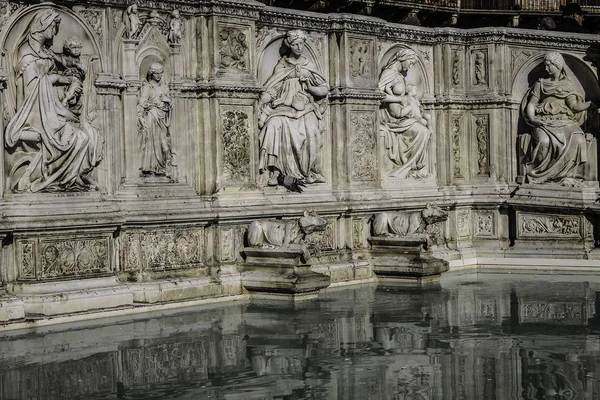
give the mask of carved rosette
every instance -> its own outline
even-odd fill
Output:
[[[581,220],[579,216],[544,215],[542,214],[528,214],[518,213],[518,236],[521,238],[533,238],[537,239],[554,238],[581,238]]]
[[[247,35],[242,29],[231,27],[222,27],[219,32],[219,67],[222,69],[228,69],[241,71],[245,71],[249,69],[248,50]]]
[[[250,127],[247,110],[236,108],[223,107],[221,111],[222,125],[221,133],[222,141],[222,164],[224,180],[228,182],[249,182],[251,174],[250,167],[251,160],[250,156],[251,146],[251,140]]]
[[[453,115],[451,119],[452,135],[453,166],[453,176],[456,178],[462,178],[461,167],[460,141],[461,119],[461,115]]]
[[[457,234],[458,238],[462,238],[469,237],[471,232],[470,225],[470,210],[459,210],[456,214]]]
[[[489,164],[489,115],[480,115],[474,117],[475,132],[477,147],[478,174],[483,175],[489,175],[490,171]]]
[[[376,160],[375,119],[374,114],[369,112],[357,113],[353,112],[350,117],[351,129],[353,136],[351,145],[352,157],[351,177],[352,181],[371,181],[376,179],[377,175],[375,166]]]
[[[494,236],[494,216],[493,212],[480,211],[475,213],[475,232],[476,236],[481,237],[490,237]]]
[[[80,239],[75,238],[51,239],[47,238],[29,239],[18,239],[16,248],[19,272],[19,279],[31,279],[44,280],[56,278],[62,278],[88,276],[99,274],[108,273],[112,271],[110,263],[110,248],[109,237]]]
[[[137,232],[127,232],[122,235],[121,258],[122,267],[124,271],[157,271],[173,269],[187,268],[203,265],[204,261],[204,232],[202,228],[186,229]]]
[[[350,76],[354,79],[367,79],[371,77],[372,73],[372,66],[373,62],[372,55],[372,41],[370,40],[350,38],[349,41],[350,67]]]

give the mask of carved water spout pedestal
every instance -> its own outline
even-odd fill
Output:
[[[331,281],[329,276],[312,271],[308,253],[304,245],[292,245],[287,248],[277,248],[273,249],[250,247],[243,249],[246,259],[243,267],[242,284],[246,290],[257,293],[298,297],[305,297],[312,294],[314,295],[319,291],[329,286]]]
[[[423,238],[376,237],[375,237],[370,238],[372,246],[371,254],[374,271],[380,281],[410,283],[415,283],[419,284],[438,281],[442,273],[448,271],[448,262],[434,257],[427,245],[427,240]]]

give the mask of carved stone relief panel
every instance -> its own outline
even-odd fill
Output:
[[[336,240],[335,227],[336,221],[332,220],[326,219],[326,224],[323,230],[316,230],[306,235],[305,239],[305,243],[309,249],[312,254],[319,255],[323,252],[335,250],[337,246],[336,245]]]
[[[488,64],[487,49],[478,49],[471,52],[472,66],[472,78],[471,82],[473,86],[482,86],[484,87],[488,85],[488,71],[487,62]]]
[[[90,9],[81,16],[89,23],[93,34],[100,34],[94,39],[80,21],[71,12],[49,6],[33,6],[31,12],[23,14],[22,18],[30,20],[29,24],[16,23],[6,37],[4,63],[17,66],[19,74],[8,74],[7,89],[2,94],[6,107],[4,111],[5,167],[8,190],[14,192],[80,192],[100,189],[94,170],[103,159],[104,135],[98,128],[97,95],[94,83],[97,74],[103,71],[99,59],[103,16],[99,11]],[[50,61],[39,54],[54,54]],[[24,81],[37,83],[25,86]]]
[[[584,222],[585,234],[585,238],[589,240],[594,238],[594,228],[593,223],[587,218],[585,217],[583,218]]]
[[[477,175],[489,175],[490,171],[489,160],[489,117],[486,113],[485,115],[473,115],[473,127],[475,134],[475,142],[477,147],[476,151],[477,157]]]
[[[463,177],[461,165],[461,137],[460,139],[461,131],[461,119],[462,115],[456,114],[451,116],[452,138],[452,154],[453,176],[456,178],[461,178]]]
[[[510,66],[513,77],[525,62],[535,54],[535,52],[527,50],[511,50],[510,55]]]
[[[353,218],[352,223],[353,245],[353,249],[359,249],[368,247],[367,238],[370,234],[369,230],[370,230],[367,219],[361,218]]]
[[[348,42],[349,42],[348,48],[350,57],[349,63],[350,71],[350,76],[352,80],[371,79],[373,75],[373,67],[374,63],[373,58],[373,39],[368,39],[354,38],[350,37]]]
[[[221,154],[222,178],[225,183],[247,183],[251,181],[251,154],[253,147],[252,124],[249,117],[253,115],[253,107],[229,106],[221,106],[221,141],[222,139]]]
[[[461,85],[461,81],[460,77],[461,73],[461,57],[460,50],[456,49],[453,49],[452,52],[452,78],[451,76],[453,86],[457,87]]]
[[[232,262],[236,261],[240,251],[244,246],[244,228],[237,226],[219,227],[220,254],[220,262]]]
[[[534,238],[539,239],[554,238],[558,239],[573,238],[582,238],[581,220],[581,216],[557,215],[535,214],[517,213],[518,235],[519,238]]]
[[[203,228],[167,228],[159,231],[128,231],[123,234],[121,240],[121,263],[123,271],[159,271],[172,269],[189,268],[203,265],[205,249]]]
[[[457,210],[456,215],[457,235],[459,239],[469,237],[471,232],[470,210]]]
[[[19,279],[28,279],[45,280],[59,278],[77,277],[108,273],[112,271],[110,260],[111,250],[111,238],[106,237],[90,237],[86,238],[76,237],[63,237],[59,238],[41,237],[30,239],[16,239],[16,247]]]
[[[235,72],[246,71],[250,71],[250,62],[248,48],[248,39],[250,36],[250,29],[247,27],[219,24],[218,29],[218,47],[219,51],[217,64],[220,70],[226,70]]]
[[[495,228],[494,213],[491,211],[475,211],[474,214],[475,216],[474,221],[475,235],[479,237],[495,237]]]
[[[358,112],[352,111],[350,115],[351,135],[351,179],[355,182],[376,180],[377,176],[376,146],[375,125],[376,117],[373,112]]]

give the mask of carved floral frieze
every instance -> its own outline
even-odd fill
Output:
[[[244,71],[248,69],[249,65],[248,58],[248,46],[246,33],[241,29],[233,27],[222,27],[219,32],[219,64],[220,68]]]
[[[204,232],[203,228],[174,229],[170,228],[159,231],[133,231],[125,232],[122,236],[121,242],[122,270],[127,271],[157,271],[198,266],[204,264]]]
[[[526,238],[579,238],[581,235],[581,220],[579,216],[566,216],[554,215],[532,214],[524,214],[520,213],[518,216],[518,229],[519,237]]]
[[[222,145],[222,166],[224,179],[228,182],[249,182],[251,177],[250,164],[251,160],[250,156],[251,148],[251,135],[249,117],[248,113],[253,109],[245,109],[229,107],[222,107],[221,111],[222,127],[221,131]]]
[[[462,178],[463,176],[461,170],[461,142],[460,138],[461,128],[461,115],[456,114],[451,117],[452,137],[453,171],[453,176],[456,178]]]
[[[352,158],[351,177],[353,181],[367,181],[376,179],[377,175],[376,166],[376,156],[375,123],[374,114],[370,112],[352,112],[350,117],[351,129],[353,135],[351,147],[352,153]]]
[[[475,213],[475,224],[474,224],[476,236],[483,237],[487,237],[494,236],[494,216],[493,212],[489,211],[480,211]]]
[[[111,245],[108,237],[82,239],[78,238],[51,239],[46,237],[33,239],[18,239],[16,245],[19,274],[19,279],[29,279],[44,280],[56,278],[64,278],[86,276],[108,273],[112,271],[110,260]]]
[[[490,173],[489,158],[489,115],[478,115],[474,117],[474,125],[477,148],[477,162],[478,174],[483,175],[487,175]]]

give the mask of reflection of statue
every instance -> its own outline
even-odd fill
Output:
[[[140,28],[140,21],[138,13],[137,5],[132,3],[126,10],[123,16],[123,21],[125,25],[126,29],[126,38],[130,39],[134,38],[134,37]]]
[[[261,130],[259,137],[260,147],[259,167],[261,172],[269,171],[269,185],[277,185],[277,175],[282,174],[300,179],[305,179],[306,183],[320,183],[325,182],[321,167],[321,150],[323,143],[320,121],[325,108],[321,101],[328,96],[329,86],[314,64],[302,55],[307,35],[298,29],[287,33],[284,43],[288,50],[288,54],[281,57],[275,67],[272,75],[265,84],[265,91],[261,98],[261,111],[259,123]]]
[[[142,85],[139,102],[137,107],[139,127],[142,139],[141,153],[142,157],[141,172],[145,175],[171,176],[167,168],[172,166],[172,154],[170,132],[170,125],[172,106],[172,99],[169,94],[169,87],[163,79],[164,66],[159,63],[152,63],[149,68],[146,80]]]
[[[182,35],[181,26],[181,22],[180,15],[178,10],[173,10],[171,14],[171,18],[169,22],[169,26],[168,41],[169,43],[178,44],[181,42]]]
[[[529,183],[558,182],[565,186],[578,186],[583,178],[582,166],[587,160],[586,139],[581,127],[585,119],[585,111],[591,103],[583,100],[584,93],[580,84],[559,53],[551,52],[544,57],[545,68],[550,77],[538,79],[527,92],[522,102],[521,111],[525,120],[533,129],[533,133],[521,135],[521,149],[526,160],[526,175]]]
[[[380,130],[385,139],[385,145],[388,156],[397,166],[389,175],[400,178],[423,178],[429,176],[428,161],[428,145],[431,133],[426,121],[414,115],[410,107],[404,112],[403,110],[411,100],[411,96],[407,92],[407,86],[405,80],[405,73],[417,62],[417,57],[413,50],[401,49],[393,56],[380,74],[379,83],[379,88],[386,95],[380,110],[381,125]]]
[[[80,191],[98,187],[88,175],[101,160],[101,140],[96,129],[89,124],[85,112],[80,117],[65,105],[65,96],[73,96],[77,98],[83,94],[83,86],[81,81],[84,77],[75,65],[81,65],[74,54],[56,55],[50,48],[59,28],[60,16],[52,9],[44,9],[36,13],[28,27],[26,35],[20,42],[17,53],[16,69],[16,112],[7,125],[5,132],[6,147],[14,154],[9,178],[17,182],[15,190],[36,192],[43,191]],[[70,73],[64,73],[71,68],[76,68]],[[70,106],[73,99],[66,101]]]

